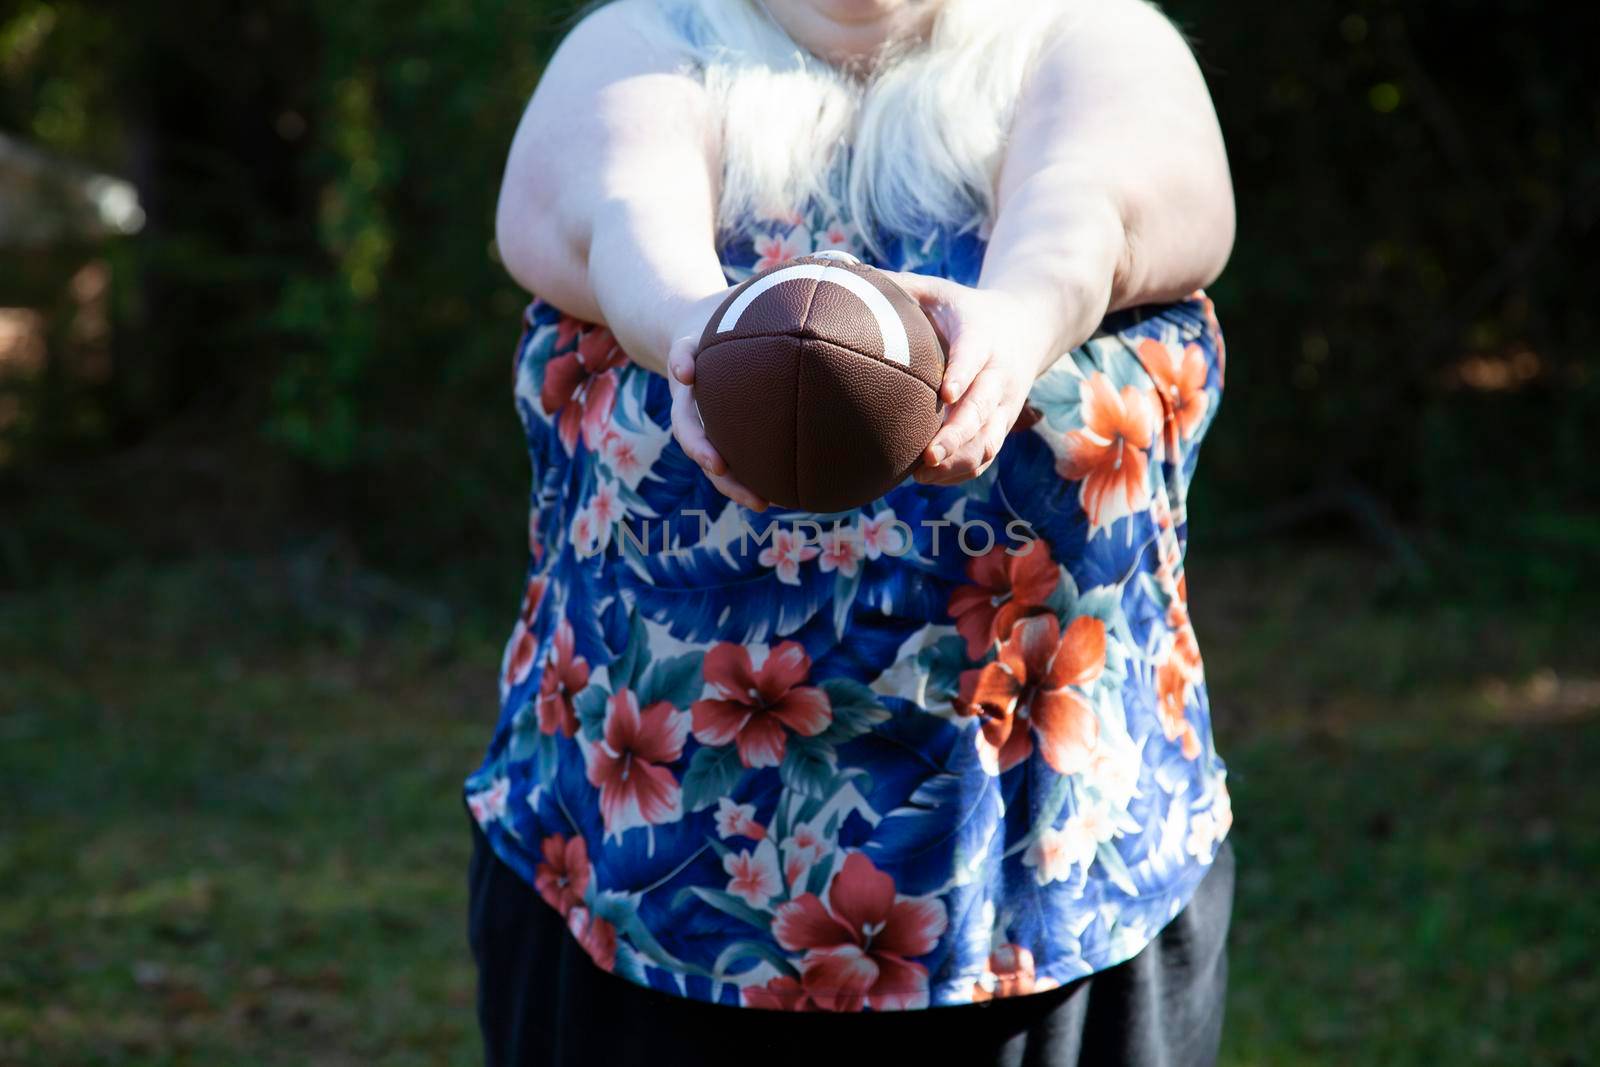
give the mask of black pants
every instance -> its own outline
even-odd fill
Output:
[[[488,1067],[844,1067],[889,1065],[995,1067],[1209,1067],[1216,1059],[1222,1024],[1227,967],[1225,945],[1233,898],[1234,857],[1227,842],[1190,904],[1134,959],[1052,991],[973,1005],[874,1014],[777,1013],[690,1001],[634,985],[594,966],[551,907],[495,856],[477,826],[470,872],[469,938],[479,971],[478,1010]]]

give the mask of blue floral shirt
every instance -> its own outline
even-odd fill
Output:
[[[500,858],[537,889],[599,966],[643,985],[701,1000],[777,1010],[907,1010],[1038,992],[1131,958],[1187,903],[1232,822],[1224,765],[1214,750],[1202,663],[1185,596],[1186,490],[1221,393],[1225,350],[1210,301],[1199,294],[1175,304],[1120,313],[1040,378],[996,462],[980,477],[954,488],[905,483],[863,508],[833,516],[744,510],[721,496],[671,438],[666,380],[626,360],[608,331],[535,300],[514,358],[515,399],[533,466],[527,581],[500,672],[500,718],[482,765],[465,784],[468,807]],[[874,257],[851,226],[816,213],[754,223],[722,244],[730,281],[811,251],[840,247],[875,265],[976,282],[985,246],[979,235],[939,233],[922,242],[892,240]]]

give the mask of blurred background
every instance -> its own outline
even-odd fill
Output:
[[[494,723],[497,657],[521,596],[527,473],[508,377],[523,297],[496,264],[492,220],[500,166],[521,108],[574,5],[523,0],[221,0],[208,4],[0,1],[0,1064],[471,1064],[476,1053],[464,920],[467,829],[457,792]],[[1240,875],[1226,1064],[1589,1064],[1596,1044],[1600,762],[1600,384],[1599,380],[1600,88],[1592,52],[1600,21],[1590,8],[1485,0],[1172,0],[1165,9],[1193,38],[1229,140],[1240,206],[1239,246],[1213,294],[1229,340],[1228,389],[1192,494],[1190,587],[1234,796]]]

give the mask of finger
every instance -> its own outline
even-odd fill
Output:
[[[726,473],[726,465],[707,437],[690,389],[687,385],[673,384],[672,389],[672,403],[671,418],[672,430],[682,450],[709,475],[716,476]]]
[[[941,399],[947,404],[954,404],[965,395],[973,382],[991,360],[992,353],[962,334],[958,329],[953,340],[948,343],[947,365],[939,390]]]
[[[991,441],[990,435],[987,431],[951,455],[938,467],[921,467],[915,476],[923,484],[942,485],[957,485],[980,475],[991,466],[998,454],[999,443]]]
[[[964,287],[943,278],[906,272],[891,272],[891,276],[919,305],[928,318],[946,351],[950,349],[954,337],[959,331],[959,317],[956,311],[955,295]]]
[[[700,466],[720,492],[744,506],[757,511],[765,510],[769,503],[729,475],[726,463],[709,441],[689,386],[676,384],[672,386],[673,398],[671,418],[673,432],[685,454]]]
[[[925,462],[934,467],[949,466],[954,457],[965,452],[973,441],[978,439],[994,416],[1004,392],[1003,376],[997,368],[989,367],[974,380],[972,385],[949,411],[945,423],[937,433],[924,454]]]
[[[974,477],[994,459],[994,449],[988,443],[985,435],[980,434],[965,443],[947,457],[939,467],[933,469],[933,474],[948,483],[964,481]]]
[[[963,479],[943,468],[932,468],[924,466],[919,468],[914,473],[912,478],[920,484],[945,486],[957,484]]]
[[[695,360],[697,345],[692,337],[681,337],[673,342],[669,348],[667,360],[670,375],[683,385],[692,385],[694,380]]]
[[[979,444],[980,461],[972,472],[972,477],[980,476],[996,461],[1008,435],[1008,431],[996,428],[998,424],[993,420],[981,436]]]
[[[921,468],[914,477],[923,484],[945,486],[955,486],[967,481],[976,476],[988,464],[980,465],[973,461],[958,457],[940,468]]]
[[[997,459],[1010,433],[1010,426],[1016,421],[1014,413],[1026,400],[1025,385],[1017,396],[1002,394],[995,411],[986,419],[980,432],[974,440],[968,442],[963,455],[947,462],[946,466],[957,473],[956,482],[979,477],[992,466]]]
[[[887,272],[893,281],[922,305],[946,302],[953,284],[947,279],[941,277],[910,272]]]

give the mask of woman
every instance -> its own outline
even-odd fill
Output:
[[[1204,85],[1178,33],[1139,0],[1050,5],[1014,0],[627,0],[598,8],[575,27],[552,60],[516,135],[502,191],[497,237],[508,269],[536,296],[516,356],[514,385],[534,470],[527,586],[502,668],[500,724],[466,795],[475,825],[471,935],[480,970],[480,1016],[490,1063],[853,1063],[893,1057],[989,1063],[1212,1063],[1218,1040],[1232,880],[1229,803],[1183,583],[1185,489],[1221,391],[1223,342],[1201,287],[1218,275],[1232,244],[1233,210],[1225,154]],[[948,339],[947,418],[914,478],[810,538],[734,479],[700,427],[691,396],[695,341],[731,283],[787,258],[829,247],[899,273]]]

